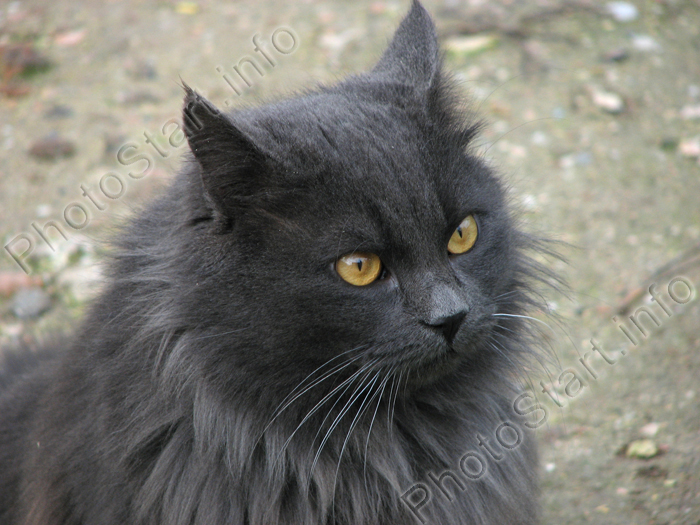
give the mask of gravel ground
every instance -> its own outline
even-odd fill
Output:
[[[548,418],[541,428],[544,523],[649,524],[700,524],[700,307],[695,290],[700,282],[700,1],[581,2],[500,0],[424,1],[437,20],[447,53],[447,64],[488,124],[478,146],[507,179],[529,229],[559,240],[569,264],[551,263],[571,285],[569,295],[549,294],[551,313],[542,332],[553,352],[550,363],[529,373]],[[0,2],[0,235],[30,272],[27,276],[6,251],[0,260],[0,345],[21,340],[30,345],[71,327],[99,286],[100,240],[171,178],[183,151],[178,126],[182,94],[180,77],[222,107],[251,104],[281,96],[314,82],[332,81],[373,64],[410,3],[377,1],[288,3],[272,0],[254,2],[26,1]],[[593,357],[591,338],[604,350]],[[254,39],[272,60],[255,51]],[[233,69],[238,63],[250,87]],[[657,301],[647,291],[653,282]],[[636,341],[633,346],[619,326]]]

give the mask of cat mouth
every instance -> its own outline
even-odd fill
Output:
[[[436,352],[429,356],[424,356],[418,361],[412,362],[407,365],[408,370],[407,377],[407,385],[416,388],[430,385],[449,375],[457,370],[464,357],[452,348],[448,348],[441,352]]]
[[[444,341],[440,344],[431,345],[427,348],[414,348],[411,355],[406,357],[401,366],[406,369],[407,373],[412,379],[408,383],[417,386],[424,386],[433,383],[443,377],[453,372],[457,369],[464,358],[464,352],[455,348],[454,344],[449,344]]]
[[[411,375],[416,377],[416,381],[421,384],[427,384],[432,383],[456,371],[461,365],[478,351],[481,331],[480,329],[472,329],[460,330],[449,340],[443,336],[442,331],[431,327],[428,339],[422,347],[415,347],[411,349],[411,356],[407,356],[403,366],[412,371]]]

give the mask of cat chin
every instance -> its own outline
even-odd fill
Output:
[[[460,367],[463,362],[465,357],[462,352],[459,352],[450,347],[445,348],[447,349],[440,352],[434,351],[431,356],[424,356],[417,362],[413,363],[407,367],[407,376],[406,385],[408,389],[416,389],[431,385],[456,372]]]
[[[476,332],[459,336],[450,344],[444,343],[421,350],[421,354],[418,358],[407,360],[404,366],[408,379],[406,384],[408,389],[415,389],[434,384],[447,378],[467,366],[469,361],[473,360],[478,353],[483,350],[483,341]]]

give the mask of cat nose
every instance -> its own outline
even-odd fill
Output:
[[[471,307],[463,294],[457,286],[444,282],[429,281],[430,287],[429,297],[425,302],[426,310],[421,317],[424,324],[428,326],[445,337],[447,343],[451,345]]]
[[[429,323],[429,326],[441,331],[449,344],[451,344],[463,321],[467,314],[467,310],[461,310],[448,315],[433,320]]]

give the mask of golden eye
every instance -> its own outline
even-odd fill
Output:
[[[463,254],[472,248],[478,236],[478,230],[476,222],[472,215],[468,215],[454,231],[448,243],[448,252],[452,254]]]
[[[336,270],[340,277],[347,282],[356,286],[364,286],[373,282],[380,276],[382,269],[382,264],[380,259],[376,254],[361,252],[355,252],[340,258],[336,263]]]

